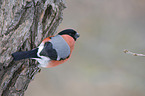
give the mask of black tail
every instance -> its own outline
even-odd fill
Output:
[[[35,49],[28,51],[24,51],[12,53],[13,59],[13,60],[17,61],[18,60],[29,58],[38,58],[37,54],[38,50],[38,48],[35,48]]]

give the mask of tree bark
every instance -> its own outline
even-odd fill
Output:
[[[50,35],[54,34],[56,29],[62,20],[62,11],[65,7],[65,3],[64,0],[0,0],[0,52],[0,95],[3,96],[23,96],[28,86],[28,85],[33,78],[35,74],[39,72],[41,70],[38,68],[38,64],[35,60],[31,60],[27,59],[28,60],[13,61],[13,59],[11,55],[13,52],[19,51],[30,50],[38,46],[42,40]]]

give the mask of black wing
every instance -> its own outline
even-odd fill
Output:
[[[46,56],[53,60],[57,60],[57,53],[55,49],[53,49],[53,46],[51,42],[46,42],[44,45],[44,47],[40,53],[40,56]]]

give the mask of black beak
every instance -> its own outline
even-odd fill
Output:
[[[79,36],[80,38],[80,34],[78,33],[76,33],[75,36],[76,40]]]

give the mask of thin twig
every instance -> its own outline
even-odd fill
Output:
[[[124,50],[124,53],[133,55],[134,56],[143,56],[141,57],[145,56],[144,54],[133,53],[133,52],[126,50]]]

